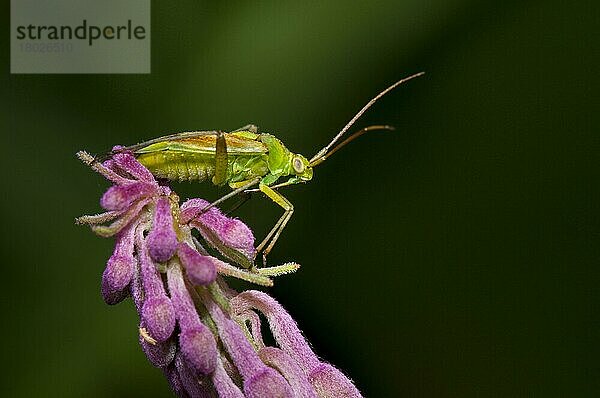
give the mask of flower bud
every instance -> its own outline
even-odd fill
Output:
[[[113,305],[118,303],[129,296],[128,286],[133,276],[135,266],[136,266],[134,257],[127,257],[118,255],[111,256],[103,273],[102,277],[101,290],[104,301],[109,305]]]
[[[102,295],[106,303],[110,305],[117,304],[129,295],[129,291],[128,287],[134,275],[137,263],[133,256],[135,231],[137,227],[137,223],[132,223],[120,231],[116,240],[115,248],[111,256],[103,273],[101,287]]]
[[[152,228],[146,239],[150,255],[153,260],[159,262],[165,262],[173,256],[177,248],[178,243],[176,234],[173,225],[173,219],[170,207],[169,199],[165,197],[158,198],[154,212],[154,216]]]
[[[148,332],[153,338],[160,342],[167,340],[171,335],[174,329],[176,320],[172,303],[166,295],[155,296],[147,297],[142,307],[141,317],[144,323],[146,324]]]
[[[181,242],[178,247],[177,254],[186,271],[187,276],[192,283],[196,285],[207,285],[214,281],[217,275],[215,263],[211,256],[202,255],[187,244],[187,243]]]

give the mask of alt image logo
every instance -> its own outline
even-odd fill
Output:
[[[44,73],[150,73],[150,0],[49,0],[42,2],[31,0],[11,0],[11,74]]]

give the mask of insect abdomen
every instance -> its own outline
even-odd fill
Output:
[[[214,157],[208,154],[194,153],[187,153],[171,151],[159,151],[161,152],[147,153],[140,154],[137,158],[139,162],[147,168],[156,177],[170,180],[185,181],[195,181],[202,182],[213,176],[215,172],[215,164]]]

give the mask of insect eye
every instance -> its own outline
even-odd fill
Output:
[[[305,171],[305,167],[304,164],[300,158],[296,157],[295,157],[292,164],[295,172],[297,173],[295,174],[301,174]]]

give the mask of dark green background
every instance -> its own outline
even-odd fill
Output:
[[[79,148],[100,154],[115,144],[130,144],[169,132],[197,129],[232,129],[251,122],[278,136],[293,150],[311,157],[372,95],[399,78],[423,70],[428,74],[385,97],[356,126],[387,122],[398,127],[397,132],[367,135],[316,169],[312,183],[285,191],[298,210],[270,258],[271,264],[294,260],[304,265],[296,275],[282,277],[270,291],[293,314],[319,354],[348,373],[367,397],[583,397],[599,395],[598,263],[600,258],[599,166],[599,10],[589,2],[538,1],[502,2],[452,1],[308,2],[152,2],[152,73],[148,75],[9,75],[9,4],[3,3],[2,73],[0,106],[2,146],[2,315],[0,395],[14,397],[53,396],[62,397],[169,396],[162,374],[147,363],[137,344],[136,315],[130,301],[115,307],[105,306],[99,292],[100,276],[112,244],[73,224],[74,216],[99,211],[98,198],[108,184],[73,158]],[[261,237],[281,212],[269,202],[256,197],[238,213]],[[216,197],[221,192],[207,184],[176,187],[184,196]]]

